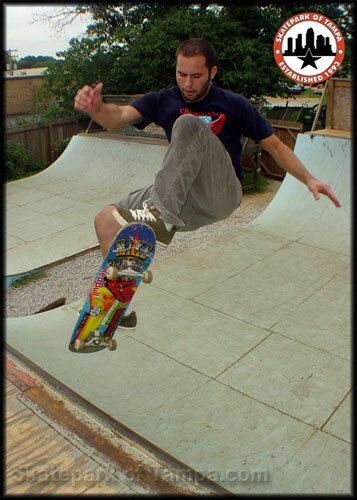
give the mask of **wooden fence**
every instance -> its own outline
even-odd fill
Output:
[[[79,122],[68,120],[57,121],[51,123],[31,125],[23,127],[6,129],[6,138],[18,143],[22,143],[31,154],[34,160],[42,160],[47,167],[56,160],[62,152],[62,148],[57,149],[56,147],[60,142],[77,134],[86,131],[90,124],[90,132],[102,130],[101,126],[89,119]],[[297,134],[301,132],[303,128],[303,124],[298,122],[293,122],[282,120],[269,120],[274,129],[277,136],[293,150],[295,145]],[[262,150],[260,160],[260,164],[262,171],[271,176],[278,178],[283,178],[285,173],[266,150]],[[143,131],[139,132],[131,126],[123,130],[125,134],[132,135],[134,129],[136,135],[142,135],[146,137],[152,137],[158,133],[156,129],[152,130],[148,127]],[[249,170],[252,166],[250,162],[255,161],[253,157],[250,159],[248,154],[244,154],[242,158],[242,165]]]
[[[275,133],[279,139],[291,149],[294,151],[297,135],[303,131],[303,124],[299,122],[269,119],[270,123],[274,129]],[[285,170],[280,167],[274,159],[264,148],[261,155],[261,167],[264,172],[270,176],[281,179],[285,177]]]
[[[81,132],[85,132],[90,122],[90,119],[84,121],[78,122],[71,120],[63,120],[50,123],[38,124],[15,128],[10,128],[6,130],[6,138],[14,142],[23,144],[34,160],[42,160],[47,167],[61,155],[62,149],[57,150],[57,145],[62,141],[71,137]],[[98,125],[93,124],[93,130],[103,129]]]

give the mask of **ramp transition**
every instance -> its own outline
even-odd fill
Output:
[[[93,224],[93,219],[100,209],[113,202],[118,201],[129,192],[152,183],[155,173],[159,168],[166,150],[164,145],[125,140],[111,139],[106,133],[93,135],[80,134],[73,137],[65,151],[49,168],[34,176],[6,184],[6,276],[13,277],[67,258],[96,246],[97,242]]]
[[[73,354],[66,347],[83,301],[40,314],[7,320],[6,342],[10,347],[84,400],[189,467],[234,493],[266,494],[271,493],[351,493],[351,373],[350,212],[351,140],[316,134],[305,134],[298,137],[296,151],[313,174],[331,184],[342,203],[340,210],[324,197],[317,203],[306,189],[288,176],[266,212],[250,224],[152,266],[155,276],[153,284],[139,289],[134,306],[140,320],[135,334],[117,332],[118,350],[114,352],[102,351],[93,355]]]

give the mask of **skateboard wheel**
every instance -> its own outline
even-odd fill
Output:
[[[146,271],[144,272],[143,281],[145,283],[151,283],[153,279],[153,273],[150,271]]]
[[[76,351],[83,351],[85,347],[85,341],[82,339],[77,339],[74,346]]]
[[[114,266],[109,266],[107,270],[107,278],[110,280],[114,280],[118,278],[118,269]]]
[[[113,350],[113,351],[117,349],[117,343],[115,339],[110,339],[112,340],[109,340],[108,344],[108,348],[109,350]]]

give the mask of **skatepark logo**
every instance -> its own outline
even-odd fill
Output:
[[[290,79],[301,84],[313,85],[318,84],[332,77],[341,67],[345,52],[345,44],[343,35],[337,25],[323,14],[308,12],[294,15],[286,21],[279,29],[276,34],[273,47],[275,60],[280,70]]]

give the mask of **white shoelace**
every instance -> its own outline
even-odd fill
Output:
[[[156,222],[157,219],[155,217],[150,211],[148,207],[147,202],[143,201],[143,209],[138,209],[134,210],[130,209],[130,211],[134,219],[138,221],[149,221]]]

